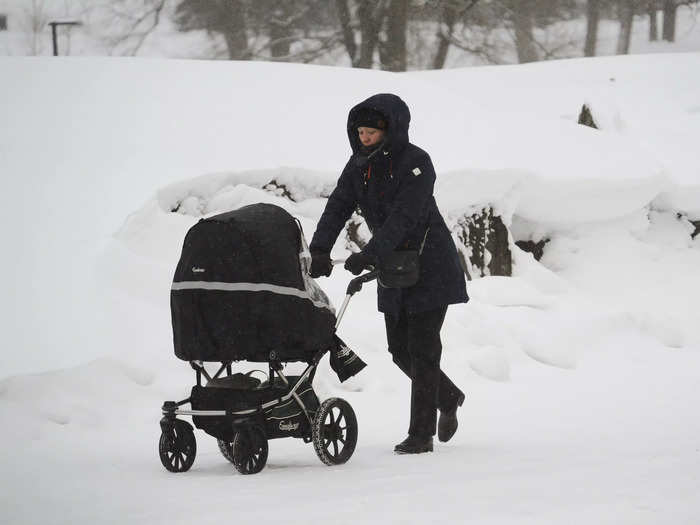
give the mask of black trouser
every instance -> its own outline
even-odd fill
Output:
[[[409,435],[421,437],[429,437],[434,435],[436,431],[437,408],[443,411],[453,409],[462,393],[440,369],[441,349],[440,331],[447,309],[447,305],[434,310],[412,314],[402,311],[400,316],[385,314],[385,319],[388,345],[394,361],[411,380],[411,409]]]

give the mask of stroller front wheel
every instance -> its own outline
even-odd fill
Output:
[[[342,464],[348,461],[354,452],[357,441],[358,429],[356,416],[350,404],[342,398],[330,398],[322,403],[315,415],[312,430],[312,437],[315,450],[320,460],[327,465],[335,465]]]
[[[180,420],[175,420],[172,428],[162,431],[159,442],[159,455],[161,462],[166,469],[171,472],[184,472],[190,469],[195,459],[196,453],[196,440],[192,428],[187,422]]]
[[[266,463],[268,455],[268,442],[266,437],[262,430],[256,426],[251,426],[235,432],[231,448],[233,463],[236,470],[242,474],[254,474],[260,472],[264,467]]]

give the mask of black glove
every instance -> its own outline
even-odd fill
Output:
[[[359,275],[362,271],[366,269],[370,266],[375,266],[375,259],[374,257],[363,252],[357,252],[359,253],[354,253],[349,256],[344,264],[344,268],[349,271],[355,275]]]
[[[330,276],[333,268],[329,252],[311,251],[311,263],[310,276],[313,278],[317,278],[321,276]]]

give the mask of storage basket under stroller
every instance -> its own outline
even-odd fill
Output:
[[[343,399],[333,398],[320,403],[312,384],[317,365],[326,352],[330,352],[330,363],[342,382],[366,366],[335,334],[336,320],[334,309],[323,292],[309,276],[310,255],[299,222],[282,208],[268,204],[255,204],[199,221],[187,233],[171,290],[171,308],[174,348],[177,357],[190,363],[197,376],[190,397],[181,401],[166,401],[162,408],[159,454],[164,467],[175,473],[190,469],[196,455],[196,443],[192,425],[177,416],[192,416],[194,425],[217,439],[222,454],[241,472],[247,474],[259,472],[266,464],[269,438],[295,437],[314,444],[315,452],[328,465],[345,463],[353,453],[357,437],[357,421],[352,407]],[[266,378],[260,379],[253,371],[233,373],[235,361],[267,362]],[[308,366],[299,376],[284,375],[284,363],[303,362]]]

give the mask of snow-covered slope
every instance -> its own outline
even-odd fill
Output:
[[[6,125],[0,128],[0,147],[5,199],[0,218],[3,240],[2,363],[5,379],[0,381],[1,521],[13,523],[221,522],[235,516],[241,523],[335,518],[340,523],[388,522],[573,523],[692,523],[697,515],[697,371],[700,360],[700,315],[694,303],[700,286],[700,240],[691,221],[700,219],[700,160],[695,143],[700,133],[700,54],[565,61],[512,67],[404,74],[271,64],[82,59],[0,59],[0,72],[14,82],[0,84]],[[456,438],[427,457],[396,457],[390,450],[404,436],[408,409],[408,384],[390,361],[371,285],[353,300],[340,333],[370,366],[361,375],[340,386],[324,362],[314,384],[321,397],[346,396],[358,413],[361,440],[350,464],[331,470],[319,463],[310,447],[291,440],[272,441],[268,467],[257,477],[235,476],[210,437],[198,433],[198,459],[188,475],[166,474],[156,456],[161,401],[188,395],[192,371],[172,354],[168,291],[184,234],[199,216],[259,201],[278,203],[298,217],[309,236],[349,151],[344,126],[348,108],[378,90],[397,92],[408,102],[413,114],[412,139],[431,153],[438,172],[437,200],[449,223],[486,203],[496,207],[517,238],[550,239],[541,262],[516,249],[513,278],[491,277],[469,282],[470,303],[449,309],[443,332],[443,367],[468,393]],[[331,278],[318,280],[333,300],[341,300],[348,277],[338,268]],[[582,102],[590,102],[601,131],[575,124]],[[294,201],[264,186],[273,180],[289,189]],[[334,248],[338,257],[347,254],[342,238]]]
[[[663,207],[698,214],[697,152],[693,141],[700,133],[697,93],[699,53],[565,61],[531,65],[395,75],[383,72],[282,64],[101,59],[2,58],[3,77],[14,80],[0,86],[6,124],[0,130],[0,142],[8,199],[0,211],[5,239],[14,254],[0,263],[3,274],[19,275],[5,284],[11,303],[3,302],[2,319],[8,319],[10,347],[23,347],[22,359],[3,357],[3,366],[9,372],[80,363],[72,355],[92,347],[92,355],[101,355],[94,308],[92,264],[98,239],[104,244],[127,216],[161,187],[204,173],[293,166],[322,171],[332,181],[349,151],[343,122],[351,105],[376,91],[395,91],[405,98],[413,109],[412,139],[430,151],[441,177],[454,172],[469,182],[462,192],[446,191],[449,208],[483,196],[482,170],[512,170],[506,177],[486,175],[504,197],[516,186],[522,217],[561,221],[563,213],[569,219],[589,220],[635,210],[664,193]],[[582,102],[591,101],[597,120],[618,124],[600,134],[574,124]],[[66,296],[77,313],[70,327],[54,313]],[[49,355],[39,349],[59,347]],[[585,182],[597,177],[595,186]]]

